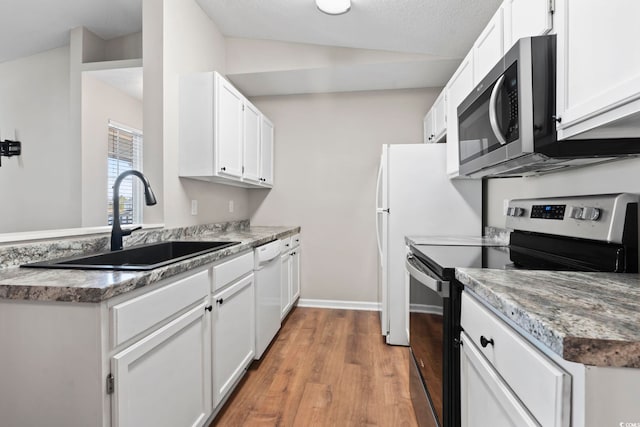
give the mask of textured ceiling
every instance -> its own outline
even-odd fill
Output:
[[[141,31],[142,27],[142,0],[0,0],[0,62],[32,54],[69,44],[69,30],[79,26],[84,26],[102,38],[108,40],[116,37]]]
[[[203,9],[216,23],[225,36],[265,39],[347,47],[420,53],[449,57],[461,57],[469,51],[473,42],[497,9],[502,0],[352,0],[351,11],[343,15],[329,16],[318,11],[313,0],[197,0]]]

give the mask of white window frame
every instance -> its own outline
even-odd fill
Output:
[[[110,120],[109,119],[108,124],[107,172],[107,225],[111,225],[110,221],[112,213],[112,206],[113,192],[112,187],[115,180],[120,173],[130,169],[134,169],[142,172],[143,146],[143,136],[142,131],[126,125]],[[143,224],[143,219],[142,186],[138,179],[129,176],[120,184],[120,196],[131,194],[133,200],[131,209],[132,213],[132,221],[121,220],[121,224]],[[115,141],[112,132],[118,134],[122,133],[127,135],[131,141],[130,146],[126,152],[124,146],[121,152],[119,146],[119,140]],[[113,160],[117,158],[125,158],[121,163]],[[124,211],[122,208],[120,214],[122,218]],[[130,167],[123,163],[130,162]]]

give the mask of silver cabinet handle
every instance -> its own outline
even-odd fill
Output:
[[[490,125],[498,141],[502,145],[506,145],[506,140],[502,134],[497,119],[497,97],[500,89],[504,81],[504,75],[501,75],[497,81],[492,91],[490,99],[489,112]]]

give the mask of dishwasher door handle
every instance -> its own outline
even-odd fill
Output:
[[[417,264],[418,263],[412,255],[408,255],[406,259],[405,266],[407,271],[410,275],[412,277],[432,291],[444,298],[448,298],[450,294],[450,282],[436,279],[420,269]]]

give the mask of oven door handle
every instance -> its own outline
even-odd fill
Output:
[[[433,277],[418,267],[419,263],[412,254],[407,255],[405,266],[408,273],[420,283],[444,298],[448,298],[450,294],[450,282],[441,280]]]
[[[507,141],[503,135],[497,120],[497,97],[504,81],[504,75],[501,75],[495,84],[492,90],[490,99],[489,112],[490,125],[500,145],[505,145]]]

